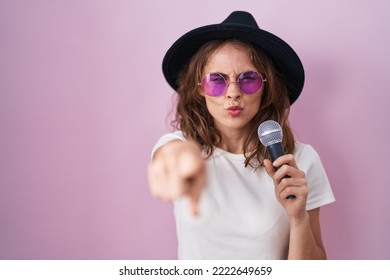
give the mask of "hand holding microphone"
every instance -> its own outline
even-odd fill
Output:
[[[279,171],[278,175],[276,172],[280,168],[285,164],[290,165],[296,169],[301,172],[296,165],[295,161],[292,155],[288,155],[284,157],[285,153],[284,152],[282,143],[283,137],[283,133],[282,129],[279,124],[275,121],[271,120],[267,120],[261,124],[258,129],[258,134],[260,142],[266,147],[272,161],[272,163],[266,160],[264,162],[267,171],[273,178],[276,186],[283,191],[279,194],[292,192],[295,190],[290,188],[288,184],[289,179],[291,175],[287,173],[295,170],[287,170],[283,173],[285,173],[282,178]],[[297,195],[293,194],[289,194],[284,197],[287,199],[295,199]],[[283,179],[287,179],[285,180],[282,182]]]

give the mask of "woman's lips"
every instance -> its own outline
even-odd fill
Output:
[[[242,107],[238,106],[231,106],[227,108],[229,115],[230,115],[234,117],[240,115],[243,109]]]

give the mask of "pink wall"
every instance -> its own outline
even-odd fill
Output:
[[[161,70],[161,60],[168,47],[181,34],[200,25],[222,21],[234,9],[247,9],[254,14],[261,26],[285,38],[300,54],[306,69],[307,80],[302,97],[292,108],[291,121],[300,140],[312,144],[321,154],[337,199],[336,203],[322,209],[323,236],[330,259],[390,259],[390,220],[388,216],[390,193],[387,174],[390,154],[389,119],[390,37],[388,32],[390,1],[309,1],[96,1],[2,0],[0,4],[0,259],[171,259],[176,257],[176,239],[171,206],[150,197],[147,185],[146,170],[151,148],[158,137],[167,130],[165,118],[170,109],[172,92],[164,80]]]

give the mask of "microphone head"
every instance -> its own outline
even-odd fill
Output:
[[[267,120],[260,124],[258,128],[258,136],[261,143],[266,147],[273,144],[277,143],[281,143],[283,138],[283,134],[281,126],[275,121],[271,120]]]

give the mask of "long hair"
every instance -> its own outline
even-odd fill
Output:
[[[288,120],[290,106],[287,87],[283,78],[274,66],[271,60],[260,50],[255,47],[251,44],[233,39],[228,40],[216,40],[209,42],[202,46],[198,51],[183,68],[177,80],[178,86],[177,92],[178,96],[176,112],[176,116],[172,124],[175,129],[181,130],[186,138],[194,140],[202,146],[205,152],[207,158],[211,156],[215,148],[221,144],[222,138],[221,134],[216,127],[214,123],[213,118],[207,110],[205,99],[200,93],[201,88],[197,85],[202,78],[203,70],[212,54],[226,42],[231,42],[242,46],[246,49],[253,64],[261,75],[268,80],[264,84],[263,93],[260,98],[261,98],[260,110],[249,123],[250,132],[245,139],[243,148],[243,152],[245,156],[245,166],[250,166],[256,169],[261,166],[264,158],[270,158],[265,147],[259,142],[257,131],[259,125],[266,120],[275,120],[280,124],[283,130],[283,145],[285,153],[293,153],[295,141]],[[248,151],[249,146],[256,149]]]

